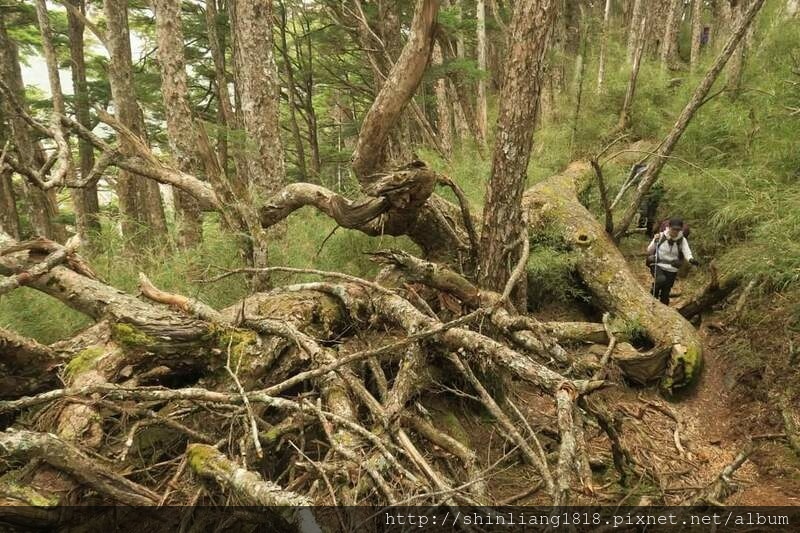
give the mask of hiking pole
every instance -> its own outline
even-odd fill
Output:
[[[655,300],[656,294],[657,290],[656,286],[657,284],[657,275],[659,255],[660,242],[660,238],[654,236],[656,246],[655,249],[655,257],[653,265],[653,278],[652,295]]]

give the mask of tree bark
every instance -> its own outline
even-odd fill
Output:
[[[308,175],[306,164],[305,148],[298,124],[297,117],[296,88],[294,74],[294,69],[289,51],[286,28],[287,26],[287,7],[284,2],[280,2],[280,25],[279,30],[281,39],[281,43],[279,48],[283,58],[283,65],[286,78],[287,89],[286,89],[291,131],[295,147],[295,161],[302,181],[308,181]]]
[[[692,0],[692,21],[690,67],[693,72],[699,63],[702,33],[703,29],[702,19],[703,7],[703,0]]]
[[[54,190],[44,192],[23,179],[22,187],[27,204],[29,217],[34,233],[40,236],[57,240],[63,240],[63,229],[52,221],[59,213]],[[25,88],[22,77],[18,48],[16,44],[9,36],[6,30],[6,16],[0,10],[0,73],[18,102],[26,107]],[[35,140],[29,126],[22,117],[17,114],[4,99],[1,99],[5,115],[10,117],[11,133],[21,163],[28,168],[40,169],[44,162],[41,148]]]
[[[746,37],[741,39],[738,46],[731,57],[727,70],[727,75],[726,88],[729,98],[733,100],[737,99],[740,93],[746,56],[748,51],[748,43],[749,39]],[[740,19],[748,1],[745,0],[739,0],[732,6],[733,18]],[[748,34],[753,29],[752,24],[748,29]]]
[[[303,39],[297,38],[295,42],[297,56],[303,67],[304,97],[301,101],[304,111],[303,117],[306,121],[309,141],[311,170],[315,180],[319,182],[322,166],[319,143],[319,135],[316,112],[313,101],[315,81],[314,72],[314,53],[312,49],[312,28],[306,12],[307,7],[305,3],[300,4],[302,14],[301,25]],[[303,51],[303,45],[305,45],[305,55]]]
[[[91,128],[91,121],[89,111],[89,97],[87,81],[84,48],[84,24],[80,17],[76,16],[71,10],[67,10],[70,50],[70,54],[75,114],[77,121],[87,128]],[[83,242],[90,243],[92,235],[100,231],[99,213],[100,209],[96,183],[80,189],[74,189],[72,193],[76,211],[78,231]],[[81,178],[85,178],[91,171],[94,165],[94,153],[92,145],[81,138],[78,142],[79,150],[79,169]],[[85,13],[85,0],[69,0],[81,13]]]
[[[246,161],[249,187],[255,192],[254,197],[263,199],[278,190],[285,182],[283,150],[279,133],[279,93],[277,69],[273,53],[273,15],[272,2],[268,0],[230,0],[229,7],[233,44],[234,78],[240,103],[239,110],[247,141],[252,147]]]
[[[167,135],[173,156],[177,162],[177,169],[190,174],[201,175],[202,166],[197,149],[199,145],[195,131],[203,126],[194,122],[188,98],[188,85],[185,67],[183,33],[181,23],[181,0],[152,0],[156,23],[157,57],[161,73],[161,89],[167,126]],[[195,198],[173,187],[176,219],[178,230],[178,242],[181,247],[186,248],[198,245],[202,238],[202,220],[199,206]]]
[[[721,52],[705,75],[681,113],[672,129],[661,144],[652,160],[649,164],[635,195],[619,222],[614,234],[615,241],[619,241],[630,225],[636,213],[641,200],[658,178],[663,166],[687,127],[691,119],[699,108],[730,57],[741,40],[763,4],[765,0],[754,0],[739,22],[735,30]]]
[[[488,75],[486,54],[487,50],[485,16],[485,4],[484,0],[477,0],[476,8],[477,30],[477,60],[480,77],[478,81],[476,105],[476,126],[477,136],[480,143],[485,146],[487,141],[487,108],[486,79]]]
[[[516,4],[509,35],[509,59],[506,65],[492,164],[492,174],[487,186],[486,203],[484,207],[479,260],[479,280],[482,287],[502,292],[512,270],[520,258],[520,238],[525,235],[522,208],[522,197],[527,178],[527,171],[533,142],[532,131],[538,107],[542,81],[542,73],[549,40],[549,34],[555,15],[555,0],[524,0]],[[516,287],[514,300],[518,303],[526,302],[526,288],[523,281]]]
[[[601,42],[600,46],[599,59],[597,83],[597,91],[598,93],[602,92],[605,75],[608,35],[609,31],[609,21],[611,10],[611,0],[606,0],[605,4],[603,21],[602,25]]]
[[[577,134],[582,103],[587,56],[589,26],[583,15],[583,9],[581,9],[582,19],[584,19],[579,33],[580,39],[580,47],[578,52],[575,57],[574,79],[575,91],[575,106],[572,123],[570,142],[570,151],[574,147]]]
[[[216,5],[217,0],[206,0],[206,26],[208,34],[209,47],[214,65],[214,77],[217,94],[219,113],[221,119],[217,150],[221,167],[227,179],[232,179],[228,175],[228,131],[236,125],[236,118],[233,111],[228,88],[228,80],[226,70],[224,38],[224,34],[220,35],[219,28],[218,13]],[[241,177],[237,175],[235,179],[240,182]]]
[[[437,126],[440,142],[448,158],[452,152],[453,141],[451,105],[448,98],[447,83],[446,77],[442,76],[435,81],[434,88],[436,100],[437,116]],[[437,66],[443,64],[443,57],[441,48],[438,43],[434,43],[431,60],[433,65]]]
[[[618,133],[627,129],[630,124],[630,117],[642,57],[646,42],[646,36],[645,32],[647,21],[646,13],[642,15],[639,20],[639,27],[637,30],[635,49],[625,96],[618,123],[615,129]]]
[[[19,240],[20,232],[19,217],[16,204],[16,197],[14,192],[12,178],[14,173],[10,168],[3,166],[0,170],[0,231],[4,231]],[[5,146],[5,139],[0,135],[0,141]]]
[[[115,108],[115,114],[120,123],[141,139],[145,136],[144,122],[136,99],[128,22],[128,0],[104,0],[103,4],[108,26],[108,30],[106,34],[108,50],[110,57],[108,75]],[[142,242],[166,243],[166,220],[158,184],[121,169],[117,179],[117,192],[122,219],[122,232],[128,245],[133,247]],[[123,136],[120,140],[120,149],[124,155],[133,155],[137,152],[132,140]]]
[[[631,13],[631,18],[628,32],[627,49],[627,59],[629,63],[633,62],[634,55],[636,48],[639,27],[641,19],[644,15],[645,11],[645,0],[634,0],[634,4]]]
[[[20,239],[20,224],[13,181],[13,170],[3,163],[0,166],[0,231],[7,233],[16,239]],[[7,146],[10,150],[10,135],[11,131],[6,127],[5,112],[4,106],[0,106],[0,147],[0,153],[3,153]]]
[[[53,40],[47,8],[44,0],[36,0],[36,11],[42,42],[42,47],[47,68],[48,78],[53,106],[53,116],[51,120],[52,128],[56,135],[56,142],[66,144],[68,157],[59,160],[56,164],[58,168],[52,170],[68,180],[72,178],[73,170],[71,152],[60,122],[60,116],[66,115],[66,110],[58,67],[58,60]],[[79,233],[85,234],[85,221],[86,217],[81,199],[72,194]]]
[[[363,188],[373,181],[372,174],[385,164],[387,140],[394,126],[400,120],[403,110],[413,95],[422,79],[430,56],[439,4],[438,0],[417,0],[409,39],[386,79],[369,110],[364,118],[353,156],[353,170]]]
[[[683,0],[669,0],[669,6],[665,23],[663,36],[660,53],[661,68],[665,71],[672,66],[677,52],[677,46],[678,28],[680,21],[680,16],[683,5]]]

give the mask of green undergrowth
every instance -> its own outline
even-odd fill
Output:
[[[723,274],[757,280],[757,292],[786,291],[800,283],[800,148],[798,141],[800,118],[786,108],[800,105],[800,77],[793,71],[799,69],[788,50],[800,48],[800,24],[764,15],[759,18],[758,36],[747,59],[741,92],[736,99],[724,90],[725,73],[711,90],[713,97],[698,111],[659,178],[666,191],[658,216],[682,215],[692,227],[691,243],[696,255],[706,262],[714,258]],[[139,249],[128,251],[117,230],[119,221],[112,215],[104,220],[93,251],[83,252],[101,279],[125,291],[136,293],[138,273],[143,272],[160,288],[194,297],[220,309],[248,294],[248,281],[239,275],[211,284],[200,280],[243,265],[240,240],[221,229],[217,216],[206,214],[203,243],[189,250]],[[622,35],[611,37],[604,91],[596,92],[597,52],[590,46],[580,112],[576,120],[573,82],[557,89],[559,104],[544,112],[535,135],[528,175],[529,186],[563,169],[569,161],[599,153],[608,143],[607,135],[616,122],[628,79]],[[339,228],[329,218],[308,208],[289,216],[285,237],[271,246],[270,262],[275,265],[324,269],[371,277],[378,271],[366,254],[380,248],[401,248],[415,253],[416,248],[407,238],[373,237]],[[652,54],[646,55],[640,75],[628,136],[600,158],[611,199],[627,175],[631,161],[648,154],[620,154],[618,149],[637,139],[661,139],[671,128],[714,56],[706,50],[696,73],[690,74],[684,64],[678,71],[663,72]],[[48,344],[90,324],[84,316],[35,291],[22,288],[0,298],[0,327],[7,327]],[[583,296],[573,277],[575,256],[547,235],[534,237],[529,262],[533,300],[568,300]],[[491,166],[491,143],[495,128],[491,128],[488,150],[470,141],[457,145],[448,161],[425,147],[416,147],[418,155],[434,169],[454,179],[464,191],[473,214],[479,219]],[[602,209],[596,185],[584,197],[588,208],[602,220]],[[312,276],[275,274],[275,284],[312,280]],[[643,252],[644,240],[639,237],[622,241],[623,250]],[[347,179],[339,191],[355,197],[353,179]],[[496,123],[497,101],[490,101],[489,124]],[[617,220],[630,199],[628,193],[615,214]],[[436,191],[452,201],[456,198],[443,186]],[[330,186],[330,175],[323,181]]]
[[[125,244],[116,230],[117,225],[113,217],[102,220],[102,231],[95,239],[93,248],[82,252],[100,279],[122,290],[136,295],[139,272],[144,272],[157,287],[201,300],[218,309],[234,303],[250,292],[247,281],[241,274],[212,283],[202,281],[225,271],[245,266],[237,237],[221,230],[216,216],[206,215],[203,240],[199,246],[184,250],[173,247],[169,250],[140,248],[133,252],[125,249]],[[369,260],[368,253],[383,248],[399,248],[417,254],[416,248],[408,239],[388,236],[370,237],[360,233],[339,228],[328,238],[336,226],[329,218],[310,210],[303,210],[289,217],[284,238],[274,243],[270,250],[270,260],[273,265],[347,272],[359,276],[372,277],[379,268]],[[33,289],[22,288],[0,297],[0,325],[48,344],[67,337],[92,323],[86,316]],[[283,284],[320,279],[316,276],[294,274],[274,274],[274,284]]]

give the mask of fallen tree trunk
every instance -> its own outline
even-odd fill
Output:
[[[7,460],[13,457],[21,457],[30,460],[39,459],[66,473],[95,490],[121,503],[132,506],[153,505],[158,504],[158,495],[147,488],[132,482],[104,467],[74,446],[50,434],[19,430],[7,430],[0,434],[0,458]]]
[[[565,171],[538,184],[527,191],[524,202],[533,231],[548,227],[556,229],[568,245],[578,252],[577,272],[591,293],[596,306],[627,322],[632,326],[641,327],[655,347],[655,351],[642,355],[642,360],[629,362],[637,366],[637,375],[648,376],[650,380],[660,380],[662,389],[668,391],[690,384],[699,371],[702,359],[702,347],[698,334],[691,324],[675,310],[658,302],[632,273],[625,259],[603,227],[578,199],[578,192],[590,177],[590,165],[585,162],[573,162]],[[619,363],[624,372],[627,363]],[[660,348],[670,348],[665,355]],[[645,357],[649,361],[642,368]]]

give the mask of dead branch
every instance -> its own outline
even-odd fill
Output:
[[[59,247],[34,266],[24,271],[0,280],[0,295],[4,294],[29,283],[63,262],[80,247],[80,238],[76,235],[67,241],[64,247]],[[5,255],[9,251],[3,251],[0,254]]]
[[[542,448],[535,435],[531,434],[538,451],[533,450],[499,406],[474,374],[469,366],[463,362],[455,353],[450,353],[448,357],[478,393],[484,405],[498,421],[513,443],[518,446],[526,462],[536,467],[549,493],[557,502],[556,485],[549,468]]]
[[[575,457],[577,450],[577,445],[573,415],[575,402],[575,392],[567,387],[562,387],[556,391],[556,397],[557,413],[560,441],[556,480],[557,484],[554,488],[554,506],[568,506],[570,499],[571,482],[573,476]]]
[[[386,140],[391,129],[399,118],[403,109],[414,93],[425,71],[433,44],[433,36],[440,2],[432,0],[417,0],[410,30],[410,37],[363,120],[357,143],[354,151],[352,167],[363,188],[374,180],[371,175],[380,165]]]
[[[477,265],[477,261],[479,256],[479,240],[472,216],[470,210],[468,201],[462,189],[457,183],[447,176],[440,175],[439,180],[451,189],[457,198],[462,214],[463,221],[469,237],[470,245],[470,264],[473,268]]]
[[[700,314],[706,310],[723,301],[740,285],[740,278],[733,276],[729,276],[720,282],[717,270],[713,263],[709,266],[710,278],[708,283],[699,294],[681,306],[678,310],[685,318],[690,319]]]
[[[201,478],[212,480],[223,488],[230,490],[248,505],[256,505],[283,509],[274,509],[287,523],[293,526],[301,533],[322,532],[310,507],[311,502],[303,496],[287,491],[273,483],[262,479],[255,473],[241,468],[213,447],[202,444],[192,444],[187,449],[190,467]]]
[[[604,379],[607,369],[606,368],[616,346],[617,342],[617,338],[613,332],[610,323],[610,315],[605,312],[602,318],[605,331],[607,336],[610,340],[608,347],[601,359],[598,369],[593,376],[593,379]]]
[[[715,480],[694,496],[691,502],[692,505],[701,505],[708,504],[718,506],[722,506],[720,502],[732,492],[736,490],[736,485],[732,479],[733,474],[744,464],[753,452],[755,448],[753,441],[749,441],[741,451],[737,455],[732,462],[725,467],[716,478]]]
[[[88,456],[73,445],[51,434],[10,429],[0,433],[0,456],[6,460],[16,457],[28,459],[40,459],[86,484],[98,492],[126,505],[140,506],[156,505],[159,500],[159,496],[145,487],[130,481],[100,465],[97,460]]]

